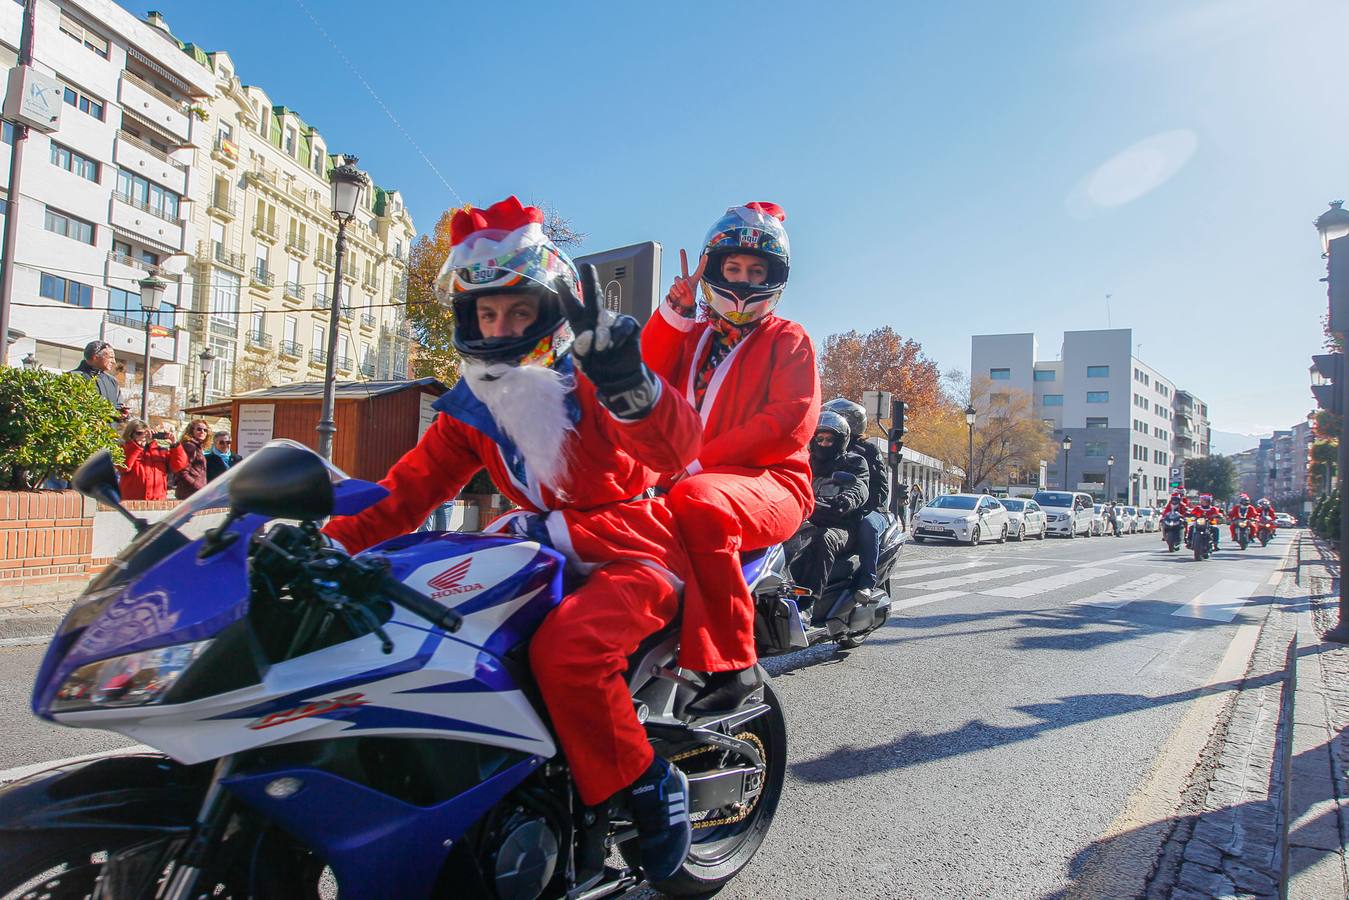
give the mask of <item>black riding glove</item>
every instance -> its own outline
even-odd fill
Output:
[[[659,380],[642,364],[640,344],[641,325],[631,316],[616,314],[604,308],[597,271],[593,265],[585,264],[580,269],[584,301],[576,297],[566,282],[562,282],[559,291],[564,310],[575,336],[572,351],[582,371],[596,387],[599,399],[608,410],[620,419],[633,420],[643,418],[654,406],[660,395]]]

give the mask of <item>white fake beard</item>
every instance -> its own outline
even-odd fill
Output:
[[[570,458],[568,437],[575,427],[568,414],[565,397],[576,387],[573,378],[546,366],[490,363],[464,358],[459,369],[475,396],[485,405],[500,429],[516,446],[523,458],[526,470],[533,483],[546,485],[555,493],[562,495]]]

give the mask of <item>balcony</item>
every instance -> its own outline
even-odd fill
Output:
[[[287,297],[303,300],[304,293],[303,286],[298,282],[286,281],[284,287],[284,292]]]
[[[239,147],[232,141],[218,134],[214,140],[211,154],[212,158],[228,166],[233,167],[238,163],[240,156]]]
[[[272,344],[272,339],[270,335],[264,331],[255,329],[248,331],[246,338],[247,346],[259,349],[270,349]]]
[[[245,258],[243,254],[226,250],[223,245],[218,242],[199,241],[196,257],[197,261],[202,264],[216,264],[232,270],[239,274],[243,274],[247,267]]]
[[[181,226],[184,221],[175,214],[158,208],[142,200],[115,190],[113,194],[115,199],[136,209],[151,215],[175,226]]]
[[[323,350],[313,349],[310,353],[310,363],[316,365],[326,365],[327,359],[327,352]]]
[[[187,194],[188,180],[188,167],[170,157],[167,153],[124,131],[118,131],[114,150],[114,160],[121,167],[149,179],[182,195]]]
[[[324,271],[328,272],[332,272],[334,268],[333,255],[331,250],[325,251],[321,246],[313,259],[315,266]]]
[[[139,359],[145,349],[145,322],[130,314],[104,313],[104,339],[133,354]],[[151,335],[150,340],[151,358],[163,361],[178,362],[177,355],[180,343],[184,354],[188,345],[186,341],[180,342],[176,340],[178,329],[169,327],[165,336]]]
[[[233,338],[237,337],[238,331],[237,325],[231,321],[223,319],[218,319],[213,317],[210,321],[209,330],[211,334],[223,337]]]
[[[129,71],[123,71],[119,91],[119,100],[122,106],[178,139],[184,147],[190,144],[190,122],[184,101],[167,94],[156,86]]]
[[[351,321],[353,317],[353,311],[348,305],[344,305],[339,308],[339,314],[342,320],[347,321]]]
[[[376,324],[376,320],[375,316],[369,313],[362,313],[360,319],[361,327],[373,329]]]
[[[267,222],[259,220],[255,222],[251,232],[254,236],[267,241],[270,243],[275,243],[278,237],[278,232],[277,227],[274,221]]]
[[[326,310],[330,308],[331,304],[331,297],[322,291],[316,291],[313,295],[313,302],[316,309]]]
[[[285,357],[298,358],[303,357],[303,348],[298,342],[291,340],[283,340],[279,342],[279,354]]]
[[[141,238],[156,248],[166,248],[174,253],[183,250],[184,223],[174,215],[152,208],[145,202],[119,192],[114,192],[115,201],[110,210],[109,223]]]
[[[335,359],[335,368],[337,371],[348,372],[352,370],[353,366],[353,361],[350,357],[344,356],[337,356]]]
[[[368,362],[363,364],[362,364],[359,371],[361,375],[367,378],[373,378],[375,374],[375,366],[373,362]]]
[[[207,205],[207,212],[218,218],[228,221],[233,220],[237,215],[237,202],[226,193],[213,193]]]
[[[161,265],[146,261],[136,256],[127,255],[111,250],[107,255],[107,261],[109,265],[109,277],[122,280],[143,277],[133,273],[154,274],[160,277],[176,281],[181,279],[181,273],[168,271]],[[134,273],[115,272],[111,271],[111,266],[120,266],[132,270]]]
[[[309,250],[309,244],[306,238],[291,234],[293,235],[288,235],[285,245],[286,249],[294,255],[302,257],[307,257]]]
[[[380,279],[376,276],[368,276],[362,278],[362,286],[368,291],[372,293],[377,293],[380,286]]]
[[[255,267],[250,272],[250,281],[252,285],[264,288],[271,288],[275,286],[275,279],[273,274],[261,268]]]
[[[245,173],[245,179],[250,183],[256,185],[265,185],[276,189],[278,180],[276,172],[267,168],[263,165],[257,164],[254,168]]]

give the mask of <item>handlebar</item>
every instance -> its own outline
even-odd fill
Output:
[[[457,632],[463,626],[463,618],[458,612],[439,603],[390,576],[386,569],[375,586],[377,592],[395,604],[429,621],[435,626],[451,633]]]

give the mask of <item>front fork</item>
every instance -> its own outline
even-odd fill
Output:
[[[232,773],[235,756],[223,756],[217,763],[191,833],[174,866],[173,874],[160,893],[161,900],[190,900],[198,895],[198,884],[202,871],[210,861],[210,854],[213,848],[218,847],[232,812],[232,797],[223,790],[222,781]]]

